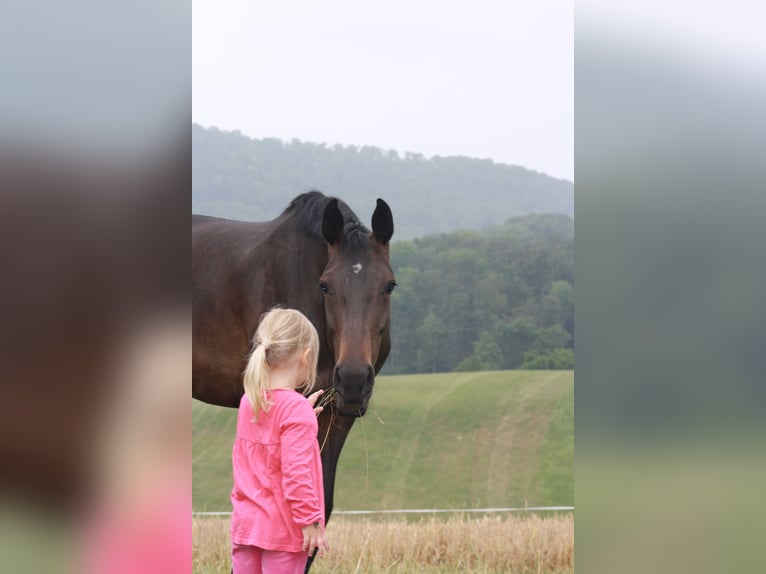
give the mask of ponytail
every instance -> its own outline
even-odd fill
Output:
[[[267,395],[267,390],[269,387],[270,371],[270,367],[268,363],[267,354],[268,349],[262,344],[257,344],[250,357],[244,372],[243,381],[244,390],[252,409],[254,416],[254,421],[256,421],[261,412],[268,412],[271,403]]]

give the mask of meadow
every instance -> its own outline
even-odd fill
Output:
[[[377,377],[368,413],[354,424],[340,458],[335,493],[335,510],[423,508],[467,508],[537,506],[572,506],[574,501],[573,476],[574,449],[573,432],[573,371],[498,371],[487,372],[386,376]],[[236,425],[236,411],[193,401],[193,507],[195,511],[230,511],[231,447]]]
[[[569,371],[499,371],[377,377],[369,411],[352,429],[340,459],[335,494],[335,510],[452,509],[540,506],[573,506],[573,373]],[[316,562],[313,573],[342,572],[421,572],[436,574],[449,572],[570,574],[573,570],[574,513],[549,513],[516,512],[483,515],[457,512],[437,515],[383,515],[359,516],[335,514],[327,527],[333,552]],[[230,511],[231,470],[230,455],[236,423],[236,411],[193,402],[193,507],[195,511]],[[197,517],[193,519],[194,573],[202,574],[229,572],[228,517]]]

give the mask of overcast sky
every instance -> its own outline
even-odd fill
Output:
[[[524,166],[560,178],[574,180],[573,138],[573,0],[497,1],[392,0],[372,3],[349,0],[285,0],[266,2],[255,0],[193,0],[193,122],[238,131],[255,138],[270,137],[349,145],[363,145],[434,155],[464,155]]]

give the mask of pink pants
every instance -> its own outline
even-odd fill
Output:
[[[232,564],[233,574],[304,574],[308,553],[302,552],[271,551],[252,546],[233,544],[232,549]]]

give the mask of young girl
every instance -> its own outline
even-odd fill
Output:
[[[328,548],[324,532],[324,505],[321,460],[317,439],[317,422],[313,404],[320,392],[315,393],[308,399],[295,391],[310,392],[315,382],[319,344],[316,330],[306,317],[297,310],[276,308],[264,315],[254,337],[255,346],[244,372],[244,394],[240,403],[236,437],[232,453],[234,486],[231,496],[233,509],[231,530],[233,574],[259,573],[268,574],[303,574],[309,553],[317,549],[320,557]]]

